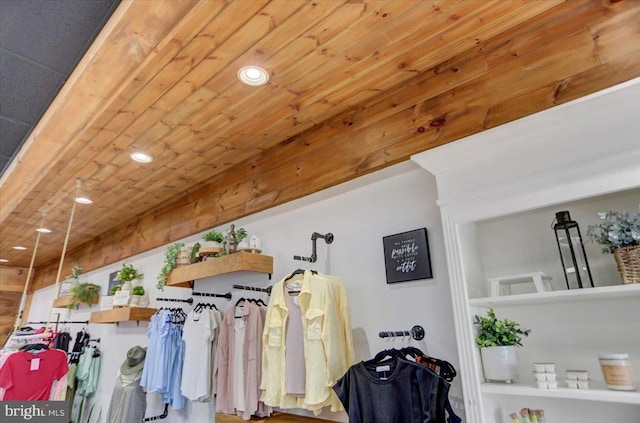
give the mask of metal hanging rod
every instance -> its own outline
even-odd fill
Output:
[[[255,287],[251,286],[239,285],[234,284],[232,287],[235,289],[247,290],[252,291],[264,292],[270,295],[272,291],[272,286],[270,286],[266,288]]]
[[[143,422],[158,420],[167,418],[168,414],[168,404],[165,404],[164,410],[162,414],[157,416],[149,417],[145,418]]]
[[[182,302],[190,304],[194,303],[192,298],[185,299],[169,298],[168,298],[156,298],[156,301],[178,302]]]
[[[87,321],[48,321],[50,322],[44,321],[38,321],[26,322],[25,325],[34,324],[85,324],[89,324],[89,323],[88,319]]]
[[[225,298],[229,301],[231,301],[232,297],[232,293],[228,292],[224,294],[220,294],[201,292],[192,292],[193,297],[194,296],[213,297],[221,298]]]
[[[99,343],[101,342],[101,338],[96,338],[94,339],[89,339],[88,342],[94,342]]]
[[[425,332],[423,327],[418,325],[414,325],[410,331],[383,331],[379,332],[379,337],[383,338],[392,337],[410,336],[416,340],[422,340],[425,336]]]
[[[330,244],[334,241],[334,236],[331,232],[323,235],[317,232],[313,232],[311,237],[312,243],[312,253],[310,257],[306,257],[297,255],[294,255],[294,260],[299,260],[314,263],[317,261],[317,255],[316,251],[317,251],[316,243],[318,238],[325,239],[326,244]]]

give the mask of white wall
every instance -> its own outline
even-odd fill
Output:
[[[263,253],[274,257],[274,279],[245,272],[197,281],[195,290],[222,293],[229,291],[233,283],[267,287],[299,267],[315,269],[323,273],[337,275],[343,278],[350,301],[357,360],[369,359],[379,350],[409,344],[408,339],[383,340],[377,336],[380,330],[407,330],[417,323],[425,328],[427,338],[414,344],[430,355],[448,360],[458,369],[458,360],[440,214],[436,202],[435,178],[411,163],[404,163],[284,205],[234,222],[262,239]],[[381,237],[422,227],[427,227],[434,279],[387,285]],[[105,418],[117,370],[132,345],[147,345],[146,323],[125,322],[118,326],[93,324],[88,327],[92,337],[100,337],[103,356],[99,390],[93,398],[97,405],[94,414],[102,407],[102,422]],[[125,260],[144,272],[144,284],[153,299],[157,297],[189,297],[191,290],[169,287],[161,294],[155,291],[156,277],[163,262],[164,247]],[[166,422],[211,421],[215,404],[188,403],[187,409],[177,412],[170,409]],[[28,320],[46,320],[54,292],[50,287],[35,292]],[[293,255],[311,255],[310,235],[315,231],[321,233],[332,232],[336,240],[329,246],[318,240],[318,263],[306,264],[293,260]],[[101,284],[106,291],[109,273],[120,269],[121,262],[89,273],[79,279]],[[450,396],[458,412],[463,416],[460,381],[454,381]],[[227,308],[242,296],[253,296],[251,292],[234,290],[232,303],[222,299],[212,299],[219,308]],[[163,408],[154,393],[148,396],[148,416],[159,414]],[[70,315],[73,320],[87,320],[90,311],[85,305]],[[320,417],[347,422],[345,414],[325,412]],[[189,245],[200,239],[198,235],[182,241]],[[66,311],[62,310],[62,319],[66,318]],[[155,306],[168,305],[158,302]]]

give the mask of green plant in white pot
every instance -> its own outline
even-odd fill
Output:
[[[132,265],[128,265],[125,263],[123,263],[122,268],[118,272],[114,278],[119,281],[123,291],[132,291],[133,287],[132,282],[137,280],[141,281],[144,275]]]
[[[134,286],[131,295],[130,305],[135,306],[144,306],[144,305],[140,303],[143,302],[143,298],[145,294],[145,290],[143,286],[139,285],[140,286]]]
[[[224,240],[224,235],[220,232],[219,232],[214,229],[213,229],[208,232],[205,233],[202,237],[204,241],[206,241],[208,246],[213,247],[220,247],[220,243]]]
[[[516,371],[517,363],[515,349],[516,346],[522,346],[522,338],[528,336],[532,330],[528,329],[522,329],[518,323],[507,319],[501,320],[497,318],[492,307],[488,312],[486,317],[475,316],[474,323],[478,328],[479,332],[476,338],[476,343],[480,349],[482,359],[484,375],[487,381],[502,381],[510,384],[516,377]]]

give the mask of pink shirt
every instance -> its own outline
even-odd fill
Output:
[[[216,354],[216,360],[214,374],[214,382],[217,394],[216,403],[216,412],[227,414],[237,414],[242,416],[244,420],[248,420],[252,414],[262,417],[269,415],[269,409],[259,400],[260,396],[259,388],[262,363],[262,332],[264,324],[264,314],[260,307],[246,300],[241,318],[244,323],[244,339],[242,345],[244,392],[244,410],[236,410],[234,398],[235,381],[234,374],[235,340],[235,307],[231,307],[225,311],[223,320],[220,330]]]
[[[68,373],[67,356],[63,351],[51,349],[42,351],[37,354],[26,351],[20,351],[10,356],[0,370],[0,385],[5,391],[3,400],[40,401],[49,401],[52,385],[55,380],[61,380]]]

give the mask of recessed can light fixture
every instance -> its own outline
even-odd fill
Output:
[[[269,73],[265,70],[257,66],[245,66],[239,70],[237,75],[240,81],[248,85],[253,86],[259,86],[264,85],[268,82],[269,78]]]
[[[8,259],[0,258],[0,263],[6,263],[10,261]]]
[[[26,250],[27,248],[23,246],[13,246],[12,248],[16,250]]]
[[[37,228],[36,231],[42,233],[50,233],[53,231],[50,229],[46,228],[42,227],[44,228]]]
[[[153,161],[153,158],[148,154],[144,152],[140,151],[137,151],[130,154],[130,158],[135,161],[141,163],[149,163]]]
[[[92,204],[93,202],[92,200],[85,196],[81,195],[77,197],[76,196],[75,200],[77,203],[82,204]]]

